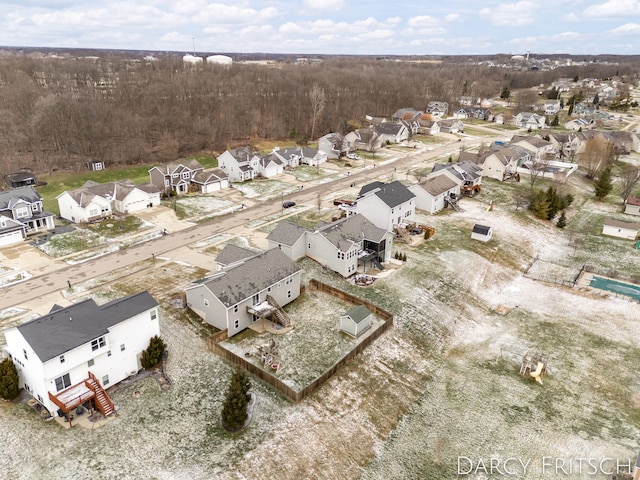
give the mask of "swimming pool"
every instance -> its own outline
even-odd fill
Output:
[[[590,287],[613,292],[614,293],[630,297],[637,301],[640,301],[640,286],[622,282],[601,277],[593,276],[589,284]]]

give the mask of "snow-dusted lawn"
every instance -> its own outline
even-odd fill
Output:
[[[353,305],[321,292],[307,290],[304,295],[285,308],[294,326],[293,330],[282,334],[263,333],[259,334],[252,330],[247,330],[220,343],[221,346],[254,363],[283,381],[295,390],[301,390],[331,367],[384,322],[372,317],[372,327],[356,339],[339,331],[339,317]],[[259,354],[258,345],[268,344],[272,337],[278,344],[278,361],[280,368],[276,373],[268,365],[264,367]],[[244,357],[247,352],[252,355]],[[260,323],[256,326],[260,329]]]
[[[184,196],[176,199],[177,205],[180,209],[182,216],[190,219],[202,221],[236,211],[239,207],[235,203],[223,198],[219,198],[215,196]]]

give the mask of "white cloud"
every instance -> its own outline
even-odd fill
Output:
[[[634,23],[629,23],[622,25],[609,31],[610,34],[617,35],[640,35],[640,24]]]
[[[640,1],[636,0],[610,0],[603,4],[590,6],[584,11],[583,16],[593,18],[613,17],[617,17],[640,16]]]
[[[580,18],[576,14],[572,12],[564,16],[563,19],[566,22],[574,23],[580,21]]]
[[[506,3],[498,5],[495,9],[485,8],[480,10],[479,15],[489,21],[492,25],[499,26],[518,26],[529,25],[534,22],[534,14],[538,8],[538,4],[528,0],[524,0],[519,2],[511,4]]]
[[[316,10],[331,10],[342,9],[345,4],[344,0],[304,0],[304,5],[309,8]]]
[[[388,38],[392,38],[395,34],[394,30],[384,29],[374,30],[358,35],[359,39],[368,40]]]
[[[202,24],[231,25],[241,25],[266,23],[279,15],[278,10],[273,7],[269,7],[259,10],[242,6],[213,3],[193,14],[191,18],[194,23]]]
[[[417,17],[412,17],[407,20],[407,26],[414,28],[425,28],[436,27],[440,25],[440,21],[430,16],[415,16]]]
[[[450,22],[456,21],[460,19],[460,15],[457,13],[453,13],[446,15],[444,18],[445,21]]]

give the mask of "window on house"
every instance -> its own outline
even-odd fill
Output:
[[[27,349],[23,349],[24,358],[27,360],[28,360],[28,356],[26,350]]]
[[[92,367],[93,366],[95,362],[94,359],[90,359],[87,363],[88,367]]]
[[[71,376],[67,373],[55,379],[56,391],[60,391],[71,386],[70,377]]]
[[[125,351],[126,347],[125,349],[125,344],[121,344],[120,346],[120,350],[123,351]]]
[[[43,401],[42,397],[38,394],[37,397],[39,402],[42,403],[43,403]]]
[[[166,187],[170,186],[170,181],[169,179],[165,179],[165,185]]]
[[[93,351],[97,350],[106,346],[106,340],[104,336],[102,336],[92,341],[91,344],[92,351]]]
[[[271,292],[271,287],[270,285],[267,289],[267,292]]]
[[[102,382],[103,386],[105,386],[109,384],[109,378],[108,374],[102,377]]]
[[[60,361],[60,363],[64,363],[65,362],[65,358],[64,355],[60,355],[59,359]]]
[[[287,298],[291,298],[292,294],[291,290],[288,290],[287,294]]]
[[[108,351],[107,354],[108,357],[112,356],[111,355],[111,351]]]
[[[204,299],[203,302],[205,307],[209,307],[209,301],[208,299]]]
[[[234,322],[234,329],[238,329],[239,327],[239,321],[237,318]]]
[[[239,309],[238,305],[235,305],[234,308],[234,313],[238,313],[238,309]]]
[[[157,310],[153,309],[155,310],[152,310],[150,316],[152,321],[157,319],[157,314],[158,316]]]
[[[259,293],[256,293],[253,297],[252,302],[253,300],[253,305],[257,305],[259,302]]]

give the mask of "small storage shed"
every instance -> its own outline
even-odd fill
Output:
[[[484,242],[488,242],[492,236],[492,227],[478,224],[474,224],[472,231],[471,238]]]
[[[624,213],[634,215],[640,215],[640,197],[629,196],[625,203],[625,209]]]
[[[344,314],[340,318],[340,330],[355,337],[359,336],[371,326],[371,313],[366,306],[360,305],[351,308]]]
[[[100,171],[106,169],[106,165],[104,161],[89,161],[91,162],[87,162],[87,168],[92,171]]]
[[[640,227],[640,223],[625,222],[609,218],[605,218],[603,226],[603,234],[616,237],[633,240],[639,239],[638,238]]]

